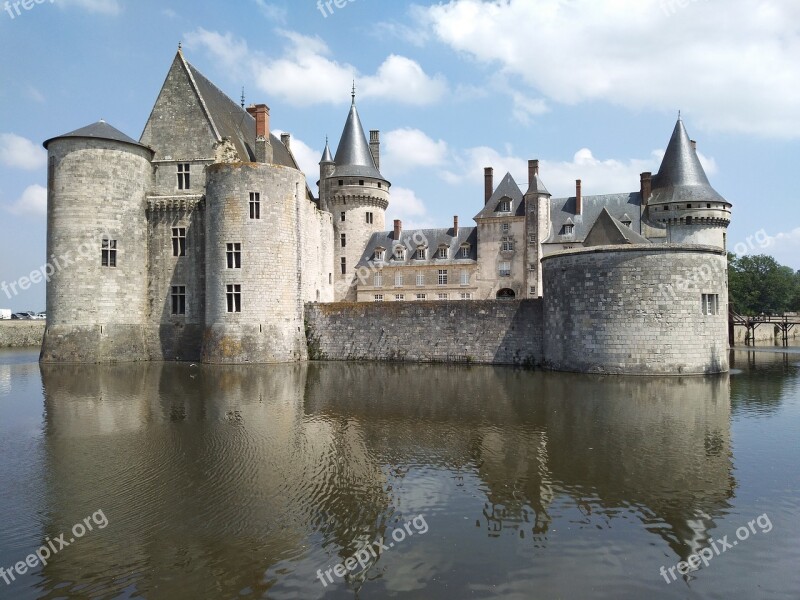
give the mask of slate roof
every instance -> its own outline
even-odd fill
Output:
[[[634,231],[619,220],[614,218],[604,206],[591,229],[587,235],[583,245],[587,247],[628,244],[648,244],[652,243],[648,239]]]
[[[653,205],[674,202],[726,202],[723,197],[712,188],[682,121],[678,119],[658,173],[652,180],[652,195],[646,204]]]
[[[604,209],[617,221],[622,221],[626,214],[632,219],[630,229],[636,232],[641,231],[641,194],[637,192],[605,195],[585,196],[582,199],[582,215],[575,215],[576,198],[551,198],[551,235],[544,243],[583,243],[592,227]],[[563,235],[563,229],[570,219],[574,227],[572,235]]]
[[[458,236],[454,236],[453,228],[433,229],[403,230],[399,241],[406,249],[404,261],[394,257],[393,248],[398,244],[392,231],[373,233],[356,267],[365,266],[374,261],[375,250],[380,247],[386,250],[384,265],[388,267],[399,266],[453,265],[468,264],[477,261],[477,227],[459,227]],[[414,260],[413,255],[417,247],[417,242],[423,239],[427,241],[428,255],[428,260]],[[449,250],[447,259],[436,259],[435,255],[441,245],[447,246]],[[459,251],[464,243],[470,244],[470,251],[469,258],[458,258]]]
[[[330,163],[334,162],[331,152],[329,144],[327,138],[326,143],[323,155],[320,161],[320,164],[326,163]]]
[[[507,173],[501,181],[485,206],[474,218],[476,220],[483,218],[498,218],[512,216],[525,216],[525,209],[522,192],[510,173]],[[498,212],[498,207],[502,198],[507,198],[511,200],[511,212]]]
[[[146,148],[146,147],[123,133],[103,120],[68,133],[47,140],[42,144],[46,148],[51,141],[63,138],[90,138],[116,141]]]
[[[386,181],[377,168],[375,164],[353,97],[353,102],[340,140],[334,160],[336,166],[333,176],[369,177]]]

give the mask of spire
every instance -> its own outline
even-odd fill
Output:
[[[652,184],[653,196],[649,204],[657,204],[684,201],[725,201],[712,187],[709,181],[682,121],[679,117],[661,164],[658,174],[653,177]]]
[[[355,87],[353,93],[353,102],[335,155],[336,175],[371,177],[384,180],[376,166],[355,104]]]
[[[355,104],[355,99],[356,91],[355,80],[353,80],[352,93],[351,92],[352,103],[353,107]]]
[[[326,140],[324,152],[320,161],[320,164],[329,163],[333,163],[334,161],[331,153],[327,135]]]

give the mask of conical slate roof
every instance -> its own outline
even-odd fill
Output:
[[[529,182],[528,194],[533,193],[540,195],[552,196],[546,188],[544,184],[538,174],[533,176],[533,180]]]
[[[320,164],[326,163],[330,163],[334,162],[327,139],[326,138],[326,143],[323,155],[320,161]]]
[[[727,202],[712,187],[703,168],[681,119],[679,119],[676,125],[658,173],[652,180],[652,195],[647,204],[663,204],[673,202]]]
[[[370,149],[368,142],[355,105],[354,99],[337,149],[334,161],[336,165],[334,176],[368,177],[385,180],[376,167]]]
[[[142,147],[146,147],[141,144],[107,123],[101,119],[100,121],[66,134],[49,139],[42,144],[46,149],[48,144],[56,139],[69,138],[91,138],[116,141]]]

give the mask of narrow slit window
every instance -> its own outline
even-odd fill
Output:
[[[249,199],[250,219],[256,220],[261,218],[261,213],[260,209],[261,205],[260,198],[260,193],[254,192],[249,193]]]
[[[171,308],[172,315],[186,315],[186,286],[171,286],[171,302],[172,310]]]
[[[191,187],[191,179],[190,173],[191,165],[188,163],[181,163],[177,165],[177,182],[179,190],[189,190]]]
[[[227,309],[227,313],[241,313],[242,302],[241,293],[241,284],[228,284],[226,289]]]

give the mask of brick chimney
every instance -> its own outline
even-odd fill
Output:
[[[641,180],[641,184],[640,188],[642,199],[642,204],[647,204],[647,203],[652,192],[652,172],[645,172],[640,175]]]
[[[402,221],[397,219],[395,220],[394,221],[394,233],[393,238],[395,241],[399,241],[401,237],[402,231]]]
[[[379,130],[370,130],[370,151],[376,167],[380,171],[380,134]]]
[[[493,167],[488,167],[484,169],[485,183],[485,204],[487,204],[493,194],[494,190],[493,179]]]
[[[290,150],[291,140],[291,135],[288,133],[282,133],[281,136],[281,141],[286,148]]]
[[[271,163],[273,158],[272,148],[270,141],[270,126],[269,107],[265,104],[255,104],[247,108],[247,112],[256,119],[256,133],[255,148],[256,162],[263,163]]]
[[[582,215],[582,182],[579,178],[576,182],[576,192],[575,215]]]
[[[459,233],[459,219],[457,215],[456,216],[455,214],[453,223],[454,222],[453,228],[454,234],[452,236],[457,237]]]

